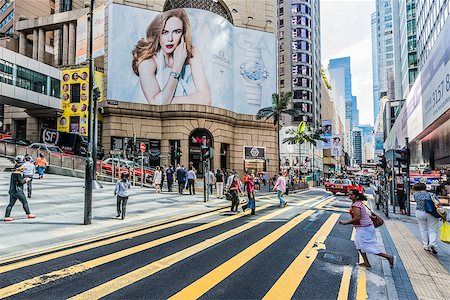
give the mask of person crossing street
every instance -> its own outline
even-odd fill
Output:
[[[126,211],[126,206],[128,201],[129,195],[129,191],[128,191],[131,187],[131,185],[129,179],[129,174],[127,173],[122,173],[121,176],[121,180],[117,181],[114,191],[114,195],[117,195],[117,218],[121,217],[122,221],[125,217]]]
[[[27,182],[27,197],[30,198],[31,198],[32,190],[32,184],[33,178],[35,171],[35,166],[32,162],[32,158],[29,156],[25,156],[25,163],[22,165],[26,167],[26,169],[23,173],[23,177],[29,179]]]

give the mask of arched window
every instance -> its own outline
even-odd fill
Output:
[[[216,1],[210,0],[166,0],[164,7],[164,11],[165,11],[177,8],[193,8],[205,10],[209,11],[221,16],[226,19],[233,24],[233,19],[230,11],[221,0]]]

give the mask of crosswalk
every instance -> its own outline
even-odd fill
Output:
[[[265,299],[316,298],[325,299],[367,299],[366,271],[355,267],[359,259],[351,240],[355,236],[350,227],[336,226],[343,212],[349,210],[344,207],[346,202],[324,193],[311,192],[290,196],[287,208],[278,208],[276,196],[258,196],[257,216],[251,216],[248,211],[232,215],[222,215],[230,208],[224,208],[160,225],[140,228],[92,241],[86,244],[74,245],[49,252],[0,263],[0,299],[46,298],[67,299],[99,299],[105,297],[125,299],[141,298],[158,299],[238,298]]]

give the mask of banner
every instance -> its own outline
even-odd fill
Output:
[[[180,104],[204,105],[217,107],[243,114],[255,114],[262,108],[273,105],[271,96],[276,90],[276,47],[274,34],[260,31],[236,27],[219,15],[200,9],[177,9],[161,12],[112,3],[108,8],[108,86],[113,88],[108,89],[107,99],[127,102],[142,103],[153,105]],[[176,49],[185,49],[184,56],[179,58]],[[167,82],[176,81],[176,85],[168,87]]]
[[[88,49],[87,40],[88,42],[87,35],[87,31],[88,27],[87,16],[85,15],[77,19],[76,38],[76,64],[79,64],[86,61],[87,59],[87,47]]]
[[[322,129],[324,132],[321,137],[327,140],[326,142],[324,141],[322,141],[323,149],[331,149],[332,147],[332,120],[322,120]]]
[[[244,160],[256,160],[254,159],[261,160],[265,160],[266,158],[266,148],[262,147],[246,146],[244,146]]]
[[[105,5],[101,5],[95,9],[93,13],[94,13],[93,26],[93,58],[96,58],[104,55],[105,52],[104,47],[105,20]]]
[[[342,145],[341,136],[339,135],[333,135],[332,138],[332,142],[331,155],[334,156],[341,156],[342,154]]]

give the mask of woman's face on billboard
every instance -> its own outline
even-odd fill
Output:
[[[164,52],[168,54],[172,54],[180,42],[183,34],[183,24],[182,20],[177,17],[172,17],[167,20],[164,28],[161,33],[160,38],[160,45]]]

